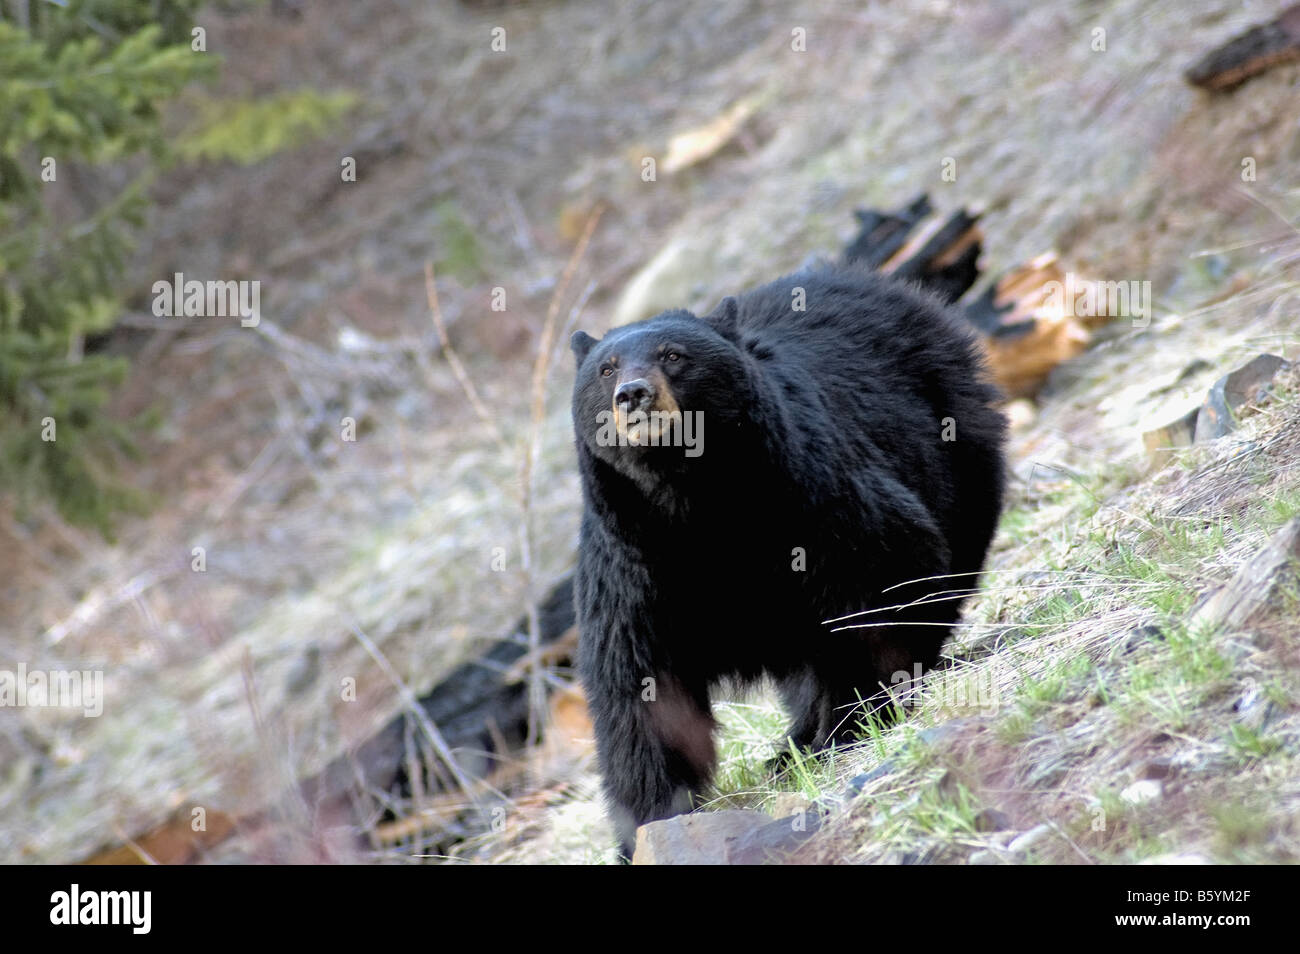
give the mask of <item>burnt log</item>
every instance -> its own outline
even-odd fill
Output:
[[[522,750],[527,735],[528,715],[527,686],[518,667],[529,651],[528,620],[526,614],[501,638],[480,655],[456,667],[417,702],[424,715],[436,726],[463,772],[472,778],[487,778],[500,763]],[[426,754],[412,762],[412,740],[419,740],[421,731],[416,714],[402,711],[354,752],[338,757],[320,773],[302,782],[302,792],[309,805],[326,808],[348,798],[360,776],[368,786],[400,799],[410,798],[415,787],[409,772],[413,765],[422,773],[418,787],[425,792],[447,791],[455,787],[447,768]],[[548,662],[566,662],[576,640],[573,580],[571,573],[555,583],[538,606],[539,647],[560,647]]]
[[[843,261],[851,263],[861,263],[872,269],[878,269],[902,249],[915,227],[933,212],[928,194],[921,194],[902,210],[893,214],[866,209],[857,209],[854,214],[859,223],[859,231],[843,250]]]
[[[1274,20],[1251,29],[1209,52],[1184,72],[1185,79],[1193,85],[1210,90],[1229,90],[1264,71],[1281,63],[1300,59],[1300,3],[1286,9]]]
[[[921,194],[901,210],[892,213],[860,208],[854,213],[859,223],[859,231],[843,249],[842,260],[847,263],[858,263],[872,269],[887,272],[921,285],[948,303],[955,303],[974,285],[979,276],[978,263],[982,238],[977,227],[979,216],[960,209],[929,234],[915,240],[912,233],[934,212],[928,194]]]
[[[979,277],[978,260],[981,250],[981,238],[977,225],[979,216],[959,209],[931,236],[921,246],[917,252],[890,270],[897,277],[917,282],[949,304],[956,302],[973,286]]]

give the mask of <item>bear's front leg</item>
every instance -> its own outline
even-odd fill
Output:
[[[705,687],[691,691],[674,680],[661,674],[643,678],[639,684],[612,685],[597,678],[586,680],[600,767],[622,856],[630,860],[635,846],[636,830],[641,824],[687,812],[693,807],[693,798],[708,782],[715,764],[714,724]]]

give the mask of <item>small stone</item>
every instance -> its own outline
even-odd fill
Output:
[[[897,766],[893,759],[888,759],[866,773],[860,774],[852,778],[848,783],[848,797],[854,797],[860,794],[869,784],[879,779],[895,773],[897,770]]]
[[[983,849],[970,854],[967,864],[977,866],[985,866],[1002,864],[1007,860],[1007,856],[1005,852],[1001,852],[989,849]]]
[[[1121,800],[1130,805],[1139,805],[1159,799],[1163,793],[1163,785],[1160,781],[1152,779],[1142,779],[1128,786],[1122,791],[1120,796]]]
[[[1167,461],[1173,449],[1190,446],[1193,442],[1200,407],[1196,407],[1176,420],[1157,428],[1144,432],[1142,436],[1144,447],[1152,464],[1160,465]]]
[[[1276,714],[1273,704],[1268,700],[1260,687],[1252,683],[1232,707],[1237,714],[1237,721],[1245,727],[1254,731],[1261,731]]]
[[[1142,646],[1164,638],[1164,632],[1156,625],[1147,624],[1132,629],[1125,637],[1122,646],[1122,653],[1127,654],[1132,653]]]
[[[1026,431],[1036,423],[1038,416],[1038,408],[1034,402],[1026,398],[1019,398],[1009,402],[1003,407],[1003,411],[1008,420],[1010,429],[1013,434],[1018,434]]]
[[[1013,826],[1012,819],[1005,813],[995,808],[986,808],[979,812],[974,821],[976,831],[984,833],[1010,830]]]
[[[1046,822],[1030,829],[1012,840],[1008,846],[1008,851],[1014,854],[1021,854],[1026,852],[1052,832],[1054,828]]]
[[[1277,355],[1262,354],[1217,380],[1200,406],[1193,408],[1181,417],[1161,427],[1146,431],[1143,435],[1143,441],[1150,463],[1160,466],[1167,461],[1171,450],[1222,437],[1236,428],[1238,415],[1247,406],[1257,403],[1266,396],[1273,380],[1279,371],[1290,365]]]
[[[1276,374],[1289,364],[1278,355],[1262,354],[1218,380],[1211,387],[1203,405],[1199,408],[1193,438],[1196,443],[1217,439],[1235,430],[1241,410],[1264,399]]]

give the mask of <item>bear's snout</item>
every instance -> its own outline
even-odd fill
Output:
[[[633,380],[620,383],[616,389],[614,398],[617,408],[624,413],[649,410],[653,404],[656,396],[656,389],[646,378],[638,378]]]

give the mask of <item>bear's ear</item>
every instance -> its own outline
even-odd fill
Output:
[[[570,346],[576,358],[577,364],[581,365],[592,348],[598,343],[598,340],[580,330],[573,332],[570,341]]]
[[[703,318],[722,336],[733,341],[737,340],[738,331],[739,311],[737,299],[731,295],[722,300],[714,311]]]

